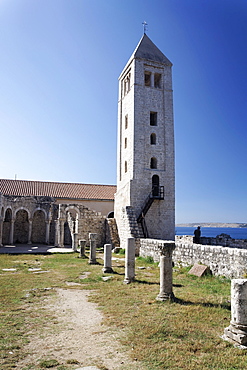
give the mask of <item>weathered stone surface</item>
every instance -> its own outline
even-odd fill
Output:
[[[156,299],[160,301],[170,300],[174,299],[173,289],[172,284],[172,253],[175,248],[175,245],[174,241],[168,241],[163,243],[163,244],[159,246],[160,252],[160,291]]]
[[[97,264],[96,257],[96,248],[97,234],[95,233],[91,233],[89,234],[90,246],[90,251],[89,260],[89,264]]]
[[[202,265],[197,263],[196,262],[190,270],[189,270],[188,274],[194,275],[198,277],[201,277],[205,275],[210,273],[210,270],[208,266]]]
[[[133,238],[128,238],[127,241],[127,246],[125,254],[125,276],[124,283],[128,284],[135,280],[135,239]]]
[[[233,279],[231,282],[231,321],[229,327],[225,328],[224,333],[224,339],[235,342],[239,345],[247,345],[247,279]]]
[[[112,265],[112,245],[110,244],[105,244],[104,247],[104,265],[103,270],[102,268],[103,273],[111,273],[113,272]]]

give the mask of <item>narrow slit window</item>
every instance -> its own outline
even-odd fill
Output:
[[[154,76],[154,87],[157,88],[161,88],[161,74],[157,73],[155,73]]]
[[[154,133],[153,132],[150,136],[150,144],[152,145],[156,145],[156,134]]]
[[[128,115],[126,115],[125,118],[125,129],[129,128],[128,127]]]
[[[145,87],[146,86],[151,86],[151,72],[149,72],[145,71],[144,76]]]
[[[150,112],[150,125],[153,126],[157,126],[157,112]]]
[[[125,138],[125,142],[124,147],[127,148],[127,138]]]
[[[127,161],[125,161],[125,174],[127,171]]]
[[[152,157],[150,163],[150,168],[153,169],[157,169],[157,159],[154,157]]]

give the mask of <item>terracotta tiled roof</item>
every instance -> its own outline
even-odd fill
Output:
[[[114,195],[116,191],[116,185],[105,185],[89,184],[71,183],[49,182],[35,181],[17,180],[0,179],[0,193],[4,195],[23,196],[48,196],[56,198],[77,199],[83,199],[114,200]]]

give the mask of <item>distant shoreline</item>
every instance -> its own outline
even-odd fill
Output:
[[[247,223],[208,223],[204,222],[200,223],[200,222],[198,223],[184,223],[176,224],[176,227],[198,227],[196,226],[207,227],[224,228],[247,228]]]

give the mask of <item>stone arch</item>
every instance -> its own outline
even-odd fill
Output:
[[[108,212],[107,218],[114,218],[114,212],[113,211],[109,213]]]
[[[28,220],[31,219],[31,214],[28,208],[24,207],[20,207],[16,209],[14,213],[14,219],[16,219],[16,216],[18,212],[22,210],[27,212],[28,216]]]
[[[44,210],[40,209],[36,209],[33,214],[32,225],[32,232],[31,237],[32,243],[40,243],[45,244],[46,240],[46,213]]]
[[[27,244],[28,242],[29,228],[29,220],[30,212],[26,209],[22,207],[20,209],[16,210],[15,215],[14,231],[14,235],[13,242],[16,243]]]
[[[5,213],[3,215],[3,224],[2,239],[2,243],[5,244],[10,244],[10,236],[11,224],[13,213],[12,215],[12,210],[11,208],[7,208],[5,211]]]
[[[34,214],[38,211],[39,211],[43,212],[45,220],[48,220],[48,213],[43,209],[39,207],[38,207],[34,209],[32,213],[32,217],[31,217],[33,220]]]

